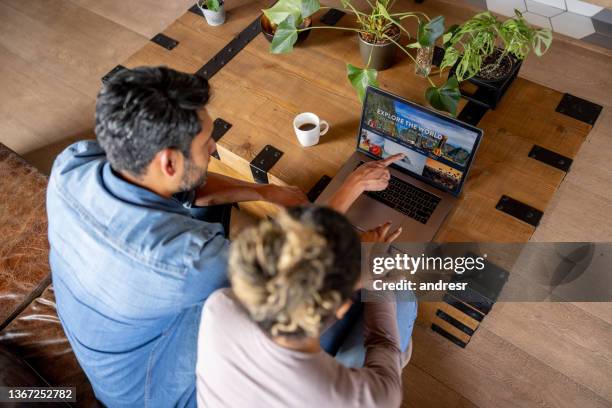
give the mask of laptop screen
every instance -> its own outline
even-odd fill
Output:
[[[483,131],[469,125],[435,112],[373,87],[369,87],[365,98],[358,142],[358,150],[375,158],[384,158],[399,153],[405,153],[405,158],[395,163],[395,167],[431,185],[454,195],[459,195],[473,157],[476,151]]]

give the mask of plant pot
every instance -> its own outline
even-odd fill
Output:
[[[265,38],[271,43],[273,39],[275,34],[276,29],[276,25],[271,22],[263,13],[260,19],[261,30]],[[296,45],[305,40],[309,35],[311,30],[307,30],[298,33],[298,39],[297,37]],[[310,27],[312,24],[312,18],[305,18],[302,24],[298,28],[300,29]]]
[[[217,26],[222,25],[225,21],[225,16],[224,3],[222,0],[220,3],[220,7],[218,11],[212,11],[207,9],[203,1],[199,0],[197,4],[204,16],[207,22],[211,26]]]
[[[495,71],[492,67],[502,54],[503,50],[497,47],[492,54],[484,60],[480,71],[474,78],[479,81],[491,83],[503,82],[514,73],[516,58],[514,58],[510,55],[506,55]]]
[[[522,61],[513,56],[509,56],[511,63],[510,70],[502,75],[498,78],[481,78],[478,74],[466,81],[476,86],[477,91],[473,91],[463,88],[461,90],[462,96],[469,100],[485,106],[491,109],[495,109],[505,94],[516,78],[521,67]],[[449,78],[455,74],[456,64],[449,72]]]
[[[369,61],[369,68],[375,69],[379,71],[384,70],[392,66],[395,61],[396,51],[396,45],[392,42],[388,42],[380,44],[375,44],[368,42],[362,38],[362,36],[358,33],[360,51],[363,63],[367,65]],[[398,41],[401,35],[399,32],[393,40]]]

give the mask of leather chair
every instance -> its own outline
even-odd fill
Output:
[[[48,261],[47,221],[45,207],[45,195],[47,178],[5,146],[0,143],[0,367],[0,386],[67,386],[76,387],[77,402],[71,405],[82,407],[96,407],[101,406],[95,397],[92,388],[73,353],[57,315]]]

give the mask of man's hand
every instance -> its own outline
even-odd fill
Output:
[[[360,185],[363,191],[381,191],[387,188],[390,178],[390,174],[388,166],[393,163],[404,158],[404,155],[400,153],[389,157],[385,159],[376,161],[371,161],[364,164],[357,168],[347,179],[347,183],[351,183],[356,185]]]
[[[390,243],[394,241],[399,237],[402,232],[402,228],[401,227],[390,233],[391,223],[392,222],[388,222],[373,229],[366,231],[361,234],[361,242],[369,242]]]
[[[286,207],[291,207],[303,205],[309,202],[306,196],[298,187],[292,186],[288,186],[286,187],[269,184],[261,186],[261,194],[263,200]]]
[[[373,161],[363,164],[351,173],[333,197],[329,200],[328,205],[332,208],[339,212],[344,213],[364,191],[381,191],[387,188],[390,178],[389,165],[404,158],[404,154],[396,154],[385,159],[377,161]]]

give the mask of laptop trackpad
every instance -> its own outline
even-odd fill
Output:
[[[363,194],[362,194],[348,210],[347,216],[352,223],[361,230],[368,230],[390,221],[394,230],[405,223],[409,219],[404,215],[382,203]]]

